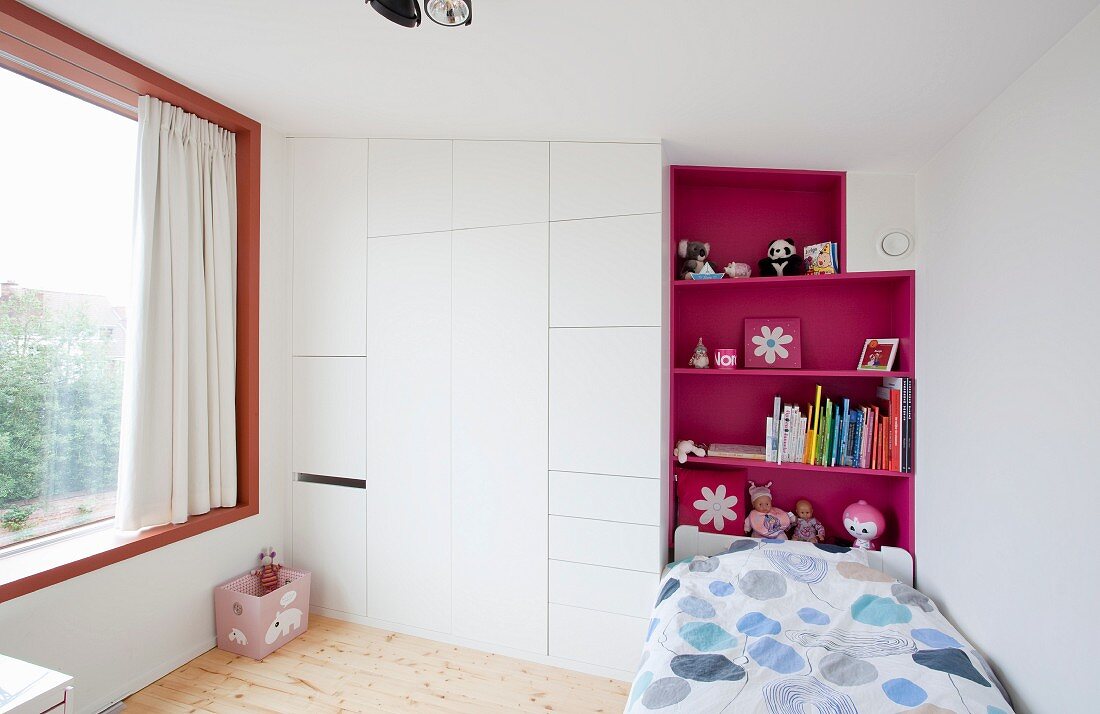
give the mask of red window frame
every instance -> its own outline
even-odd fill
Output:
[[[0,56],[0,66],[122,115],[136,119],[136,114],[102,98],[101,94],[135,107],[139,95],[151,95],[235,132],[238,205],[238,252],[236,430],[238,453],[238,505],[191,517],[186,523],[146,529],[134,538],[32,573],[7,578],[0,567],[0,603],[259,513],[259,298],[260,152],[261,124],[13,0],[0,0],[0,49],[54,75],[43,75]]]

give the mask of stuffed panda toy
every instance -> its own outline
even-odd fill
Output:
[[[767,257],[759,261],[760,272],[761,276],[786,276],[803,274],[804,260],[798,255],[795,244],[790,239],[779,239],[770,243]]]

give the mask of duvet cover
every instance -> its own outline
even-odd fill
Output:
[[[643,658],[628,699],[627,712],[694,713],[844,714],[888,712],[915,712],[923,714],[1006,714],[1013,710],[987,663],[923,594],[866,565],[866,555],[858,550],[791,542],[743,540],[735,541],[728,553],[678,562],[664,576],[649,628]]]

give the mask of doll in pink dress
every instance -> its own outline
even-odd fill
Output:
[[[753,509],[745,517],[745,532],[754,537],[787,540],[786,531],[790,529],[793,519],[792,515],[772,506],[771,481],[763,486],[758,486],[753,482],[749,481],[749,496]]]
[[[802,498],[796,504],[794,510],[795,518],[793,531],[791,535],[791,540],[815,543],[824,542],[824,526],[814,517],[812,503]]]

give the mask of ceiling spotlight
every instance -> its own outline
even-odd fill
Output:
[[[472,0],[426,0],[426,13],[432,21],[443,26],[453,27],[470,25],[472,20]]]
[[[371,5],[379,14],[393,22],[404,27],[414,28],[421,24],[421,13],[419,3],[415,0],[366,0],[367,4]]]

